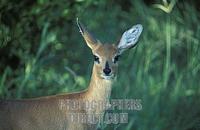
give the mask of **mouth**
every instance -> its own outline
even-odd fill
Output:
[[[103,75],[102,73],[101,77],[106,80],[110,80],[114,79],[114,74],[108,75]]]

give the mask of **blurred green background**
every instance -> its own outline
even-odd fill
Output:
[[[76,25],[76,16],[80,19],[95,36],[103,42],[116,43],[120,38],[123,32],[134,24],[141,23],[144,28],[137,47],[124,54],[120,60],[119,74],[116,82],[113,87],[112,94],[112,98],[132,98],[141,99],[143,108],[141,111],[129,111],[129,124],[123,124],[102,126],[102,129],[131,130],[200,130],[200,50],[200,2],[196,0],[162,0],[108,0],[58,0],[54,1],[50,0],[0,0],[0,99],[14,99],[36,97],[47,95],[51,95],[64,92],[73,92],[85,89],[90,79],[91,70],[93,63],[93,58],[91,51],[85,44],[83,39],[80,34]]]

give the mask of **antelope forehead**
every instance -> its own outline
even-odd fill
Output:
[[[100,56],[107,57],[114,57],[112,56],[116,55],[117,51],[117,48],[114,46],[110,44],[102,44],[102,45],[98,47],[95,51],[96,54]]]

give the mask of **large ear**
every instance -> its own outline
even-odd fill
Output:
[[[94,37],[93,37],[91,33],[87,31],[83,24],[79,22],[78,17],[77,19],[77,23],[79,30],[87,44],[91,49],[94,49],[97,45],[99,41]]]
[[[118,50],[120,54],[126,50],[135,46],[139,38],[140,34],[141,34],[143,29],[142,25],[138,24],[136,25],[135,25],[131,28],[123,33],[123,34],[117,47],[118,47]]]

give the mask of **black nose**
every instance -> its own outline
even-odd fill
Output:
[[[103,68],[103,73],[104,71],[105,75],[109,75],[111,73],[111,69],[109,68],[105,68],[104,70]]]

